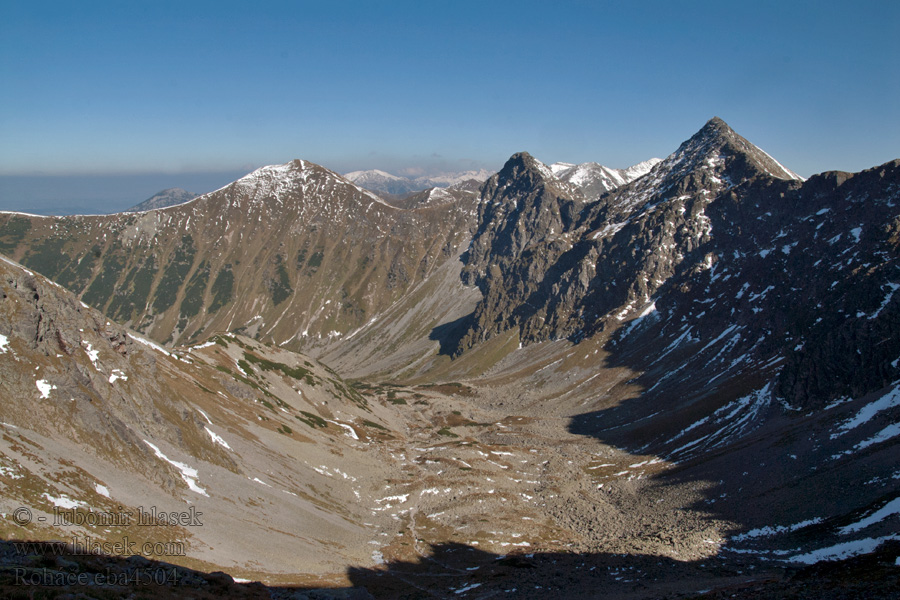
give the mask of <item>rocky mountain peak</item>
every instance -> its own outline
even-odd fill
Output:
[[[510,157],[496,176],[499,186],[503,186],[510,182],[515,181],[520,185],[535,185],[541,183],[545,180],[556,180],[555,176],[550,169],[527,152],[517,152]]]
[[[564,234],[571,227],[584,204],[584,196],[576,187],[557,178],[549,168],[526,152],[512,155],[502,169],[483,185],[479,204],[477,228],[464,259],[462,278],[465,283],[478,286],[484,296],[473,317],[474,327],[460,342],[462,348],[510,326],[509,303],[505,292],[515,286],[517,298],[532,293],[537,282],[521,276],[518,267],[521,263],[532,264],[539,270],[548,266],[569,243]]]
[[[727,207],[738,206],[756,184],[766,187],[775,182],[785,191],[798,187],[800,178],[731,129],[721,118],[713,118],[663,162],[645,165],[646,175],[599,197],[596,202],[587,202],[566,183],[565,165],[557,165],[558,177],[546,177],[527,153],[514,154],[502,171],[484,187],[478,228],[463,274],[465,281],[478,284],[485,298],[475,312],[474,326],[462,342],[461,349],[506,328],[519,328],[520,339],[527,342],[582,335],[602,329],[605,322],[616,323],[652,304],[658,289],[676,274],[702,260],[713,244],[713,214],[719,227],[729,229],[741,211],[725,214]],[[754,198],[748,207],[753,219],[764,213]],[[719,199],[728,199],[722,207],[714,209]],[[565,219],[570,210],[578,216],[573,220]]]
[[[488,180],[482,188],[479,221],[482,227],[473,241],[473,248],[478,248],[486,242],[496,250],[498,242],[510,254],[517,255],[529,244],[547,234],[560,233],[570,225],[577,211],[583,203],[583,196],[577,188],[558,179],[548,167],[526,152],[520,152],[511,156],[499,172]]]
[[[738,134],[720,118],[714,116],[697,133],[680,146],[678,150],[663,162],[678,171],[701,169],[708,171],[714,170],[724,174],[729,178],[748,178],[762,174],[785,180],[803,180],[800,176],[785,167],[761,149]]]
[[[322,166],[305,160],[295,159],[284,164],[264,166],[250,173],[221,190],[229,206],[236,206],[241,214],[256,214],[260,219],[259,210],[265,213],[261,217],[264,221],[267,213],[270,218],[279,219],[294,212],[318,212],[333,213],[332,217],[345,210],[356,210],[376,202],[383,207],[389,206],[380,197]]]
[[[531,201],[539,197],[566,198],[580,203],[584,201],[584,195],[578,187],[557,177],[552,169],[526,152],[517,152],[509,158],[499,172],[487,180],[482,189],[482,199],[496,203],[512,202],[519,209],[532,203]]]
[[[701,129],[699,134],[703,134],[717,136],[721,136],[736,135],[733,129],[723,120],[717,116],[713,116]]]

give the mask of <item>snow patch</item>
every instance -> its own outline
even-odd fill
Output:
[[[843,435],[849,431],[869,421],[877,414],[881,412],[895,407],[900,406],[900,385],[897,385],[895,388],[880,398],[868,404],[859,411],[856,415],[839,426],[839,431],[831,435],[831,439],[835,439]]]
[[[867,538],[838,544],[828,547],[819,549],[805,554],[795,555],[788,560],[795,562],[807,564],[812,564],[823,561],[840,560],[861,554],[872,553],[883,541],[900,539],[900,535],[891,535],[878,538]]]
[[[119,379],[127,382],[128,378],[120,369],[113,369],[113,370],[109,378],[109,384],[113,384]]]
[[[871,320],[877,318],[880,313],[884,310],[890,302],[895,292],[900,289],[900,285],[894,283],[888,282],[886,287],[890,288],[882,303],[879,307],[875,312],[868,316],[868,319]]]
[[[347,431],[347,436],[355,440],[360,440],[355,430],[352,426],[334,421],[329,421],[343,428]]]
[[[760,528],[753,529],[749,531],[735,536],[730,539],[733,541],[742,541],[748,539],[763,537],[770,537],[791,532],[813,525],[821,523],[822,519],[818,517],[807,520],[791,525],[785,526],[767,526]]]
[[[197,470],[183,463],[171,460],[162,453],[159,448],[147,440],[143,440],[154,452],[157,457],[173,466],[179,470],[182,478],[188,486],[191,491],[209,497],[204,489],[199,486],[197,482],[198,474]]]
[[[760,389],[729,403],[717,410],[712,415],[703,418],[689,426],[670,440],[668,444],[674,442],[692,430],[702,425],[711,425],[718,428],[710,433],[685,444],[669,452],[667,460],[674,462],[674,456],[682,460],[693,454],[703,451],[707,451],[724,445],[753,431],[759,423],[759,418],[772,402],[771,382]]]
[[[13,467],[7,467],[0,464],[0,475],[13,479],[21,479],[25,476],[21,474]]]
[[[229,450],[232,450],[228,443],[221,437],[214,432],[208,427],[204,427],[205,431],[209,434],[213,442]]]
[[[657,309],[654,301],[649,305],[634,319],[625,328],[623,335],[622,333],[622,338],[626,337],[631,334],[633,330],[647,320],[649,321],[648,317],[653,317],[658,316]]]
[[[136,341],[168,356],[174,357],[174,355],[159,345],[144,338],[131,333],[127,333],[129,337]]]
[[[403,503],[407,501],[409,497],[409,494],[404,494],[400,495],[390,496],[380,499],[376,500],[377,503],[392,501],[398,501],[399,503]]]
[[[36,386],[40,393],[43,399],[48,399],[50,395],[50,391],[58,388],[47,381],[42,379],[36,381]]]
[[[590,239],[594,240],[611,236],[621,230],[629,221],[624,222],[620,222],[607,224],[602,228],[591,234]]]
[[[64,495],[57,497],[50,496],[47,492],[41,495],[55,506],[62,509],[67,510],[75,509],[77,508],[86,506],[87,505],[83,502],[71,499]]]
[[[879,522],[892,515],[900,514],[900,497],[894,499],[880,509],[853,524],[842,527],[838,532],[842,534],[846,534],[859,531],[871,525]]]
[[[874,436],[861,442],[855,446],[855,450],[861,450],[873,445],[886,441],[894,437],[900,436],[900,423],[896,423],[888,426],[883,429]]]
[[[98,359],[99,355],[99,351],[93,349],[92,345],[88,342],[82,342],[84,345],[85,352],[95,368],[99,370]]]

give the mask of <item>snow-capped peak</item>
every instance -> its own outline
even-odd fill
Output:
[[[357,184],[364,183],[370,181],[386,180],[391,181],[404,181],[406,178],[393,175],[384,171],[376,169],[366,170],[355,171],[344,174],[345,178]]]
[[[559,162],[550,165],[550,170],[560,179],[581,189],[588,198],[595,198],[604,193],[610,191],[637,179],[648,173],[661,159],[653,158],[624,169],[615,169],[593,162],[578,164]]]

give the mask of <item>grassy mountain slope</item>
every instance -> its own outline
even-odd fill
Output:
[[[411,210],[397,209],[323,168],[301,160],[280,166],[263,168],[220,190],[175,207],[136,214],[44,218],[8,213],[0,214],[0,251],[53,279],[113,319],[162,342],[174,344],[205,339],[211,333],[233,331],[295,349],[355,330],[384,310],[455,254],[470,230],[473,192],[444,191],[450,202]]]

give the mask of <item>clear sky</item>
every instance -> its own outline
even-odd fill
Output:
[[[597,162],[617,168],[669,153],[714,115],[804,177],[827,169],[861,170],[900,156],[900,2],[689,1],[591,2],[470,1],[240,1],[65,2],[0,0],[0,176],[23,175],[237,172],[302,157],[341,172],[374,167],[390,171],[500,167],[510,154],[525,149],[544,162]]]

